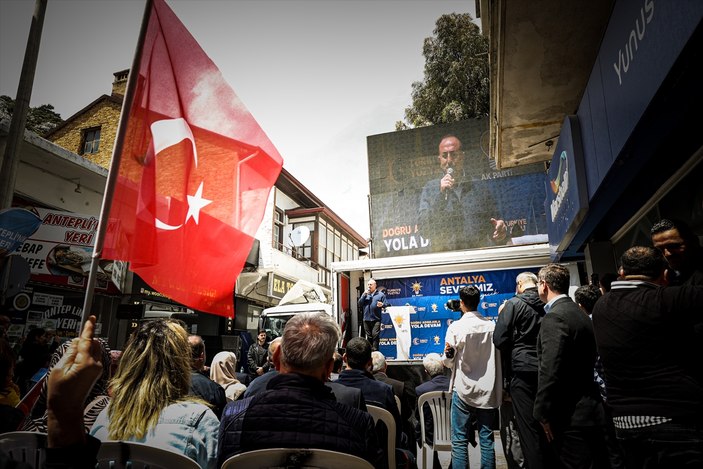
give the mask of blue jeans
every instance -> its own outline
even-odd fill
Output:
[[[703,467],[703,424],[686,424],[670,422],[637,429],[616,429],[617,439],[625,455],[625,464],[627,468],[650,469],[681,468],[698,468]]]
[[[469,435],[473,430],[471,424],[472,418],[476,419],[479,432],[479,442],[481,453],[481,469],[495,469],[495,454],[493,429],[495,425],[497,409],[478,409],[468,405],[459,398],[455,391],[452,398],[451,418],[452,434],[452,448],[451,452],[453,469],[463,469],[469,467],[468,449]]]

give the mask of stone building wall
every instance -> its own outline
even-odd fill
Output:
[[[72,120],[49,138],[52,142],[65,148],[105,168],[109,167],[121,112],[121,105],[106,99],[99,102],[92,108]],[[82,155],[82,147],[84,130],[97,127],[101,128],[99,152],[91,154]]]

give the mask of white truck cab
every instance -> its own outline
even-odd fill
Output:
[[[261,314],[259,321],[259,330],[265,330],[269,341],[281,336],[286,323],[291,318],[297,314],[305,312],[323,312],[333,316],[333,306],[327,302],[327,298],[322,289],[319,285],[309,282],[300,279],[286,294],[281,300],[277,306],[264,309]]]

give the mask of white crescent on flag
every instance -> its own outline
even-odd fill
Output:
[[[198,161],[197,156],[197,150],[193,134],[187,122],[182,118],[177,118],[157,121],[151,124],[150,128],[153,139],[152,144],[154,148],[154,159],[163,150],[179,143],[186,139],[191,141],[195,167],[197,168]],[[155,225],[158,229],[167,230],[175,230],[181,228],[191,217],[198,225],[200,209],[213,202],[202,197],[204,182],[201,182],[194,196],[188,195],[188,210],[184,222],[178,225],[171,225],[164,222],[155,216]]]

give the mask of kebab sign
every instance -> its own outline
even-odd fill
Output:
[[[38,230],[19,247],[17,251],[27,262],[31,270],[32,275],[50,276],[59,281],[78,286],[83,285],[90,267],[91,257],[98,221],[96,217],[89,215],[84,215],[39,208],[32,210],[41,218],[42,223]],[[98,284],[105,285],[112,276],[113,262],[108,260],[101,262],[98,275]]]

